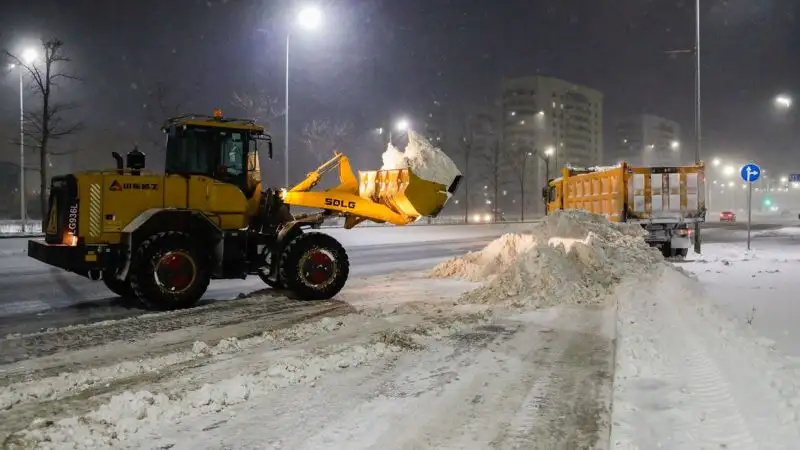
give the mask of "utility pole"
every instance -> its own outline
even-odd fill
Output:
[[[695,11],[695,54],[696,58],[695,63],[695,122],[696,131],[695,136],[696,141],[695,152],[695,163],[700,164],[701,146],[701,69],[700,24],[700,0],[696,0]]]

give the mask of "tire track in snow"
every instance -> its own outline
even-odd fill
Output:
[[[800,442],[800,433],[793,413],[781,409],[790,400],[791,394],[782,392],[773,386],[772,372],[774,361],[759,361],[741,357],[748,354],[747,345],[754,346],[761,350],[755,342],[746,342],[744,347],[721,338],[725,330],[716,324],[702,321],[700,314],[707,312],[700,308],[690,309],[684,304],[675,309],[675,317],[684,332],[693,334],[694,352],[689,360],[690,366],[694,361],[699,367],[708,366],[709,378],[714,375],[724,378],[724,386],[728,389],[723,395],[736,405],[738,413],[747,426],[741,429],[748,431],[749,436],[742,436],[741,432],[733,434],[732,438],[739,437],[739,448],[747,448],[778,449],[785,448],[787,442]],[[712,311],[710,320],[725,319],[714,316]],[[746,446],[751,440],[758,444]],[[730,337],[742,339],[742,335]]]
[[[523,402],[538,380],[549,380],[554,371],[561,374],[559,379],[570,379],[580,386],[587,371],[581,366],[594,364],[591,358],[583,357],[596,349],[591,346],[578,352],[587,342],[599,340],[597,335],[582,334],[575,329],[583,318],[573,310],[562,310],[560,317],[546,328],[535,324],[501,320],[494,329],[498,335],[484,344],[486,338],[479,337],[481,326],[473,333],[462,334],[450,345],[399,358],[392,379],[344,415],[327,424],[324,428],[310,437],[282,443],[291,448],[435,448],[439,449],[504,447],[500,444],[509,426],[524,411]],[[545,381],[542,385],[550,388],[547,395],[560,398],[559,407],[563,410],[583,411],[583,403],[597,405],[596,397],[583,399],[578,397],[587,392],[576,389],[565,394],[559,391],[567,385]],[[538,444],[533,430],[537,421],[548,419],[547,412],[533,408],[516,423],[525,430],[517,441],[523,449]],[[571,430],[560,430],[562,444],[574,444],[580,437]],[[562,421],[563,427],[572,427],[576,423]],[[574,357],[564,356],[571,347]],[[470,346],[459,348],[466,341],[471,341]],[[550,434],[555,428],[551,427],[542,432]],[[610,377],[603,381],[610,386]],[[588,428],[598,429],[596,423]],[[585,438],[590,441],[597,436]]]
[[[620,361],[629,368],[617,372],[613,438],[617,448],[646,449],[655,447],[689,449],[712,448],[743,449],[784,449],[800,441],[798,429],[792,414],[784,414],[781,405],[787,401],[783,392],[772,386],[774,369],[766,355],[766,350],[755,351],[756,343],[745,337],[739,325],[724,324],[711,313],[707,318],[701,292],[686,289],[685,276],[666,269],[650,287],[629,290],[620,300]],[[655,362],[648,359],[654,353],[659,355]]]
[[[584,332],[573,333],[559,340],[565,347],[554,361],[548,361],[552,368],[546,376],[539,378],[526,394],[522,403],[504,435],[492,443],[492,448],[505,449],[527,449],[534,445],[538,448],[606,448],[607,436],[601,436],[601,431],[607,424],[609,409],[601,394],[610,383],[613,370],[613,354],[611,341],[600,338],[603,326],[602,318],[595,313],[583,313],[574,318]]]

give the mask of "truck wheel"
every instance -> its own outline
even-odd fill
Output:
[[[277,281],[269,280],[269,271],[260,270],[258,276],[263,282],[273,289],[282,290],[286,289],[286,286],[279,272]],[[298,236],[303,234],[303,230],[299,227],[293,227],[288,237],[281,240],[281,242],[290,242]],[[270,261],[266,261],[266,256],[264,262],[269,270],[272,264],[271,258],[280,258],[281,252],[279,248],[276,251],[274,247],[273,250],[270,254]]]
[[[281,280],[285,283],[287,289],[291,290],[300,298],[304,300],[326,300],[331,298],[342,289],[349,275],[349,259],[342,245],[332,237],[326,234],[317,232],[312,232],[299,235],[287,244],[281,254],[279,267]]]
[[[672,249],[672,248],[669,242],[667,242],[662,245],[661,249],[662,255],[666,260],[666,258],[670,258],[673,256]]]
[[[687,248],[683,248],[681,249],[677,249],[674,251],[675,255],[675,256],[684,258],[688,256],[689,249]]]
[[[268,278],[268,275],[260,271],[258,275],[261,280],[271,288],[280,290],[285,289],[285,284],[281,281],[273,281]]]
[[[131,286],[130,282],[127,279],[126,281],[120,280],[115,277],[115,271],[111,270],[103,271],[102,279],[107,288],[113,293],[124,299],[136,299],[136,295]]]
[[[206,291],[210,282],[210,275],[207,265],[207,259],[187,233],[179,232],[164,232],[153,235],[142,242],[137,250],[130,276],[132,288],[141,301],[150,309],[159,310],[172,310],[190,307],[196,304]]]

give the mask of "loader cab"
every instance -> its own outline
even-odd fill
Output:
[[[252,196],[261,181],[260,162],[259,154],[265,152],[272,159],[272,144],[270,136],[264,133],[263,127],[257,125],[252,121],[237,119],[223,119],[221,113],[215,112],[214,117],[191,115],[183,116],[168,120],[162,128],[167,135],[167,146],[165,168],[166,174],[193,175],[205,176],[238,186],[248,199]]]

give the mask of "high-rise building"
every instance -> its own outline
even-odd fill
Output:
[[[613,157],[616,161],[624,160],[632,164],[652,166],[677,165],[681,164],[681,152],[680,127],[676,122],[653,115],[642,114],[623,119],[617,123],[614,133],[614,150]]]
[[[599,165],[603,157],[603,94],[596,90],[559,79],[541,76],[505,79],[502,88],[503,132],[504,146],[523,142],[541,155],[549,149],[551,153],[550,160],[551,176],[565,165],[585,167]],[[537,158],[539,165],[543,167],[541,158]]]

